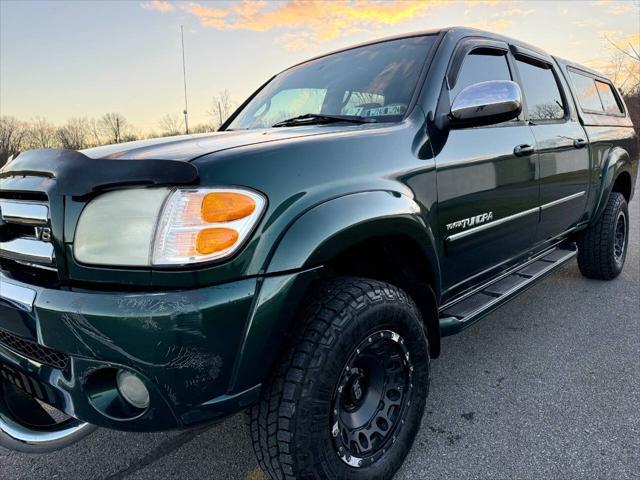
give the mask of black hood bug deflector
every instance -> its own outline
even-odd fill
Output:
[[[18,176],[31,176],[55,179],[57,194],[80,197],[97,192],[127,186],[160,185],[192,185],[197,183],[199,177],[197,168],[192,163],[172,160],[156,160],[92,159],[77,151],[61,149],[40,149],[22,153],[0,170],[0,179]]]

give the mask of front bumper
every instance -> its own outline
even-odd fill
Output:
[[[136,431],[155,431],[181,427],[218,419],[242,409],[254,401],[259,393],[259,383],[239,391],[230,391],[233,369],[243,338],[258,282],[255,278],[195,290],[153,293],[125,293],[57,290],[27,285],[0,274],[0,368],[5,381],[10,378],[13,384],[69,415],[88,423],[112,429]],[[150,407],[143,412],[128,412],[117,408],[114,371],[126,369],[142,378],[150,393]]]

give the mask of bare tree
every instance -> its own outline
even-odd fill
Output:
[[[224,122],[234,111],[235,105],[231,98],[228,90],[224,90],[212,98],[211,108],[208,112],[212,119],[213,127],[214,129],[218,129]]]
[[[78,150],[89,147],[89,121],[85,118],[72,118],[63,126],[57,129],[56,133],[58,140],[63,148],[67,149]]]
[[[611,61],[611,66],[606,73],[616,85],[623,95],[630,116],[636,131],[640,133],[640,52],[637,47],[629,43],[626,45],[619,44],[606,37],[605,38],[613,50]]]
[[[159,126],[164,136],[172,136],[179,135],[182,131],[184,122],[180,115],[176,114],[166,114],[161,118],[159,122]]]
[[[550,103],[539,104],[529,111],[530,118],[540,120],[550,120],[562,118],[564,115],[564,108],[562,104],[554,103],[548,102]]]
[[[622,46],[611,40],[609,37],[605,36],[605,38],[612,47],[617,50],[621,52],[632,60],[636,61],[640,61],[640,51],[629,42],[626,46]]]
[[[100,125],[108,143],[120,143],[122,139],[125,130],[128,124],[124,116],[118,113],[113,112],[103,115],[100,121]]]
[[[24,122],[20,121],[14,117],[6,116],[2,116],[0,119],[0,166],[4,165],[9,157],[18,153],[25,148],[25,143],[28,133],[28,127]]]
[[[29,123],[28,146],[31,149],[42,148],[40,149],[53,148],[59,145],[56,135],[56,129],[54,125],[43,117],[36,117]]]
[[[100,120],[93,118],[87,119],[87,131],[88,139],[87,143],[91,146],[98,146],[106,144],[105,138],[104,131]]]
[[[609,37],[604,37],[613,50],[610,65],[606,73],[616,85],[623,94],[627,95],[640,93],[640,51],[630,43],[626,45],[619,44],[613,41]]]

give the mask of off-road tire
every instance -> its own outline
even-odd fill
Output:
[[[386,283],[367,279],[344,277],[320,285],[307,301],[299,322],[279,365],[270,379],[264,386],[260,400],[248,412],[252,442],[260,466],[272,480],[341,479],[383,480],[391,478],[402,464],[412,445],[420,425],[428,393],[430,364],[428,346],[420,313],[413,301],[401,289]],[[377,336],[389,331],[397,332],[411,360],[410,386],[402,396],[408,400],[397,435],[390,439],[386,450],[379,449],[380,458],[360,467],[349,466],[338,453],[331,423],[336,392],[343,390],[337,386],[346,362],[352,361],[352,354],[374,331]]]
[[[628,206],[624,196],[618,192],[612,192],[609,197],[604,211],[598,221],[581,234],[578,240],[578,265],[581,272],[586,278],[605,280],[611,280],[617,277],[623,270],[628,246],[629,224]],[[616,255],[616,233],[621,217],[624,219],[624,244],[620,256]]]

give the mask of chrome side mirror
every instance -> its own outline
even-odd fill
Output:
[[[475,126],[495,124],[517,118],[522,110],[522,95],[519,85],[513,81],[493,80],[474,84],[465,88],[455,97],[450,111],[449,120],[451,128],[458,128],[468,126]]]

